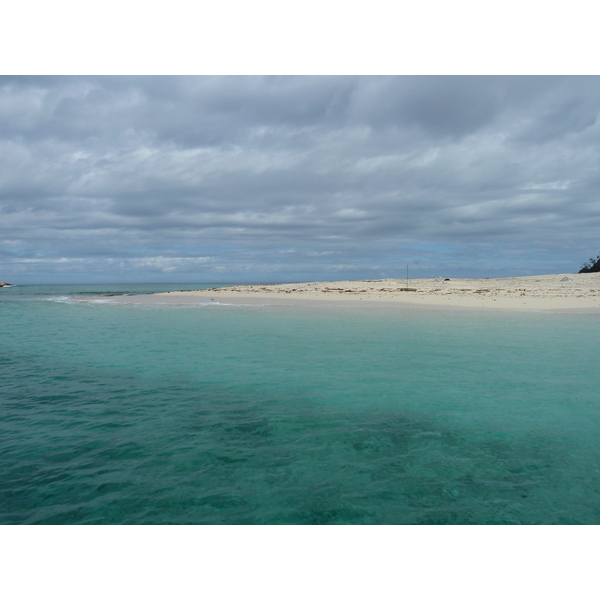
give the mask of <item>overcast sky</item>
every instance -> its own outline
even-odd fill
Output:
[[[404,277],[407,263],[413,277],[482,277],[577,272],[584,261],[600,252],[600,77],[403,76],[325,77],[215,77],[72,77],[0,77],[0,280],[18,283],[152,281],[158,282],[285,281]]]

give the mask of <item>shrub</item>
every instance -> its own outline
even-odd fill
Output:
[[[587,273],[600,272],[600,253],[595,259],[591,258],[584,264],[579,273]]]

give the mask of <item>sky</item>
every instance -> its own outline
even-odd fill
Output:
[[[600,76],[454,76],[450,75],[350,76],[17,76],[0,76],[0,280],[18,283],[166,282],[271,282],[405,277],[408,265],[410,277],[493,277],[577,272],[586,260],[600,253]]]

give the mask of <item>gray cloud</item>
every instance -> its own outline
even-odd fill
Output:
[[[0,271],[2,280],[232,280],[396,276],[412,263],[415,275],[485,276],[572,271],[598,250],[600,135],[600,77],[174,77],[0,77]]]

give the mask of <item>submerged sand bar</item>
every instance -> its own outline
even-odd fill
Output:
[[[110,298],[117,302],[156,303],[200,303],[215,302],[233,304],[313,304],[325,301],[329,303],[402,303],[415,305],[523,310],[583,310],[587,312],[600,312],[600,273],[585,274],[562,274],[489,279],[412,279],[408,282],[404,279],[391,279],[280,284],[242,285],[201,290],[169,292],[139,296],[126,296]]]

